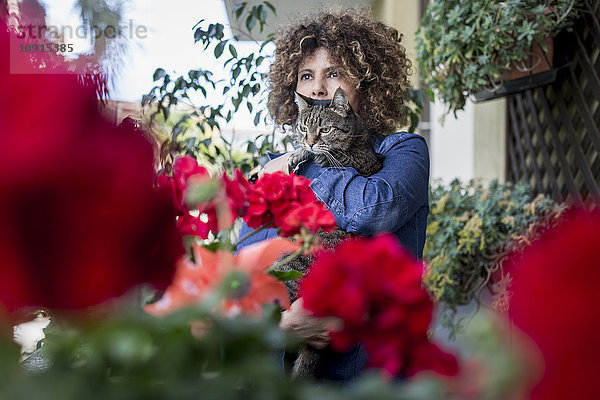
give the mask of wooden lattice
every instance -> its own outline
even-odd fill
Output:
[[[555,199],[577,202],[600,201],[600,2],[587,0],[585,4],[586,11],[581,19],[576,22],[573,31],[564,34],[555,61],[561,66],[557,71],[557,78],[553,83],[518,93],[508,98],[507,179],[513,181],[528,181],[535,192],[548,194]]]

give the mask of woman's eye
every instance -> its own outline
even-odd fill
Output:
[[[320,131],[322,134],[326,134],[330,132],[331,131],[331,127],[324,127],[320,129]]]
[[[334,71],[330,72],[328,76],[332,78],[334,78],[339,76],[339,72],[337,71]]]
[[[311,78],[311,75],[306,73],[305,74],[301,74],[300,79],[301,80],[307,80]]]

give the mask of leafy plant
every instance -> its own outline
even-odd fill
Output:
[[[448,187],[441,184],[432,187],[430,192],[431,210],[428,222],[427,235],[424,251],[424,257],[429,264],[424,279],[426,285],[435,298],[444,304],[449,313],[447,323],[452,325],[452,316],[458,306],[465,305],[474,299],[478,300],[480,292],[487,286],[496,294],[494,307],[503,309],[506,305],[510,276],[503,271],[503,263],[509,254],[521,250],[539,235],[542,229],[547,229],[557,224],[566,206],[559,204],[541,195],[533,198],[527,185],[523,183],[512,184],[493,181],[486,187],[472,182],[464,186],[459,180],[453,180]],[[495,286],[490,288],[492,280]]]
[[[250,154],[234,156],[236,150],[234,144],[219,134],[221,124],[230,122],[237,111],[244,105],[253,117],[253,124],[258,125],[265,116],[264,97],[265,67],[268,56],[265,48],[273,40],[273,34],[268,34],[258,49],[244,56],[237,50],[235,42],[242,39],[252,39],[253,31],[263,32],[269,13],[276,13],[275,7],[267,0],[251,7],[245,2],[237,4],[232,10],[234,19],[244,21],[245,31],[235,32],[232,37],[226,37],[224,24],[201,20],[194,28],[194,41],[203,45],[202,51],[217,59],[223,60],[223,70],[228,69],[229,74],[228,79],[222,80],[215,79],[212,71],[201,69],[190,70],[187,75],[174,78],[163,68],[156,69],[152,78],[159,83],[142,98],[142,105],[151,108],[150,119],[154,120],[160,113],[163,121],[172,121],[168,139],[163,146],[162,156],[173,158],[178,154],[188,154],[230,171],[235,167],[247,172],[260,163],[266,161],[262,155],[269,151],[283,151],[290,139],[284,139],[279,146],[275,145],[275,133],[260,135],[255,140],[246,142],[245,150]],[[214,105],[193,103],[191,93],[200,94],[205,100],[210,94],[219,93],[226,99]]]
[[[316,383],[306,380],[292,380],[281,371],[280,358],[285,345],[294,345],[295,341],[278,328],[279,314],[278,306],[266,307],[262,318],[242,316],[228,318],[197,309],[188,309],[158,319],[137,311],[115,311],[112,316],[85,324],[73,324],[55,320],[47,330],[47,339],[42,351],[49,364],[43,369],[33,374],[19,368],[17,346],[0,337],[0,352],[3,356],[0,385],[0,397],[15,400],[40,398],[68,400],[85,398],[90,400],[116,398],[126,400],[158,399],[167,400],[199,398],[216,399],[286,399],[295,400],[316,398],[366,400],[375,398],[384,400],[423,399],[439,398],[442,385],[438,380],[413,381],[400,384],[384,380],[380,374],[367,374],[353,384],[341,387],[332,383]],[[189,323],[189,319],[202,322],[208,329],[193,337]]]
[[[252,39],[255,31],[263,32],[267,24],[269,13],[276,14],[276,8],[267,0],[251,6],[246,2],[238,3],[232,10],[232,18],[244,22],[242,30],[234,33],[232,37],[226,36],[223,24],[201,20],[195,27],[194,39],[203,45],[202,51],[208,56],[223,60],[223,70],[228,70],[228,79],[222,80],[215,79],[212,71],[201,69],[190,70],[187,75],[172,78],[163,67],[155,70],[153,78],[158,84],[142,98],[142,105],[150,110],[150,119],[168,127],[170,131],[166,136],[162,151],[162,158],[172,161],[176,155],[188,154],[222,169],[238,168],[245,172],[267,161],[266,152],[286,152],[292,144],[289,137],[276,138],[274,127],[271,133],[262,134],[240,146],[235,157],[236,145],[219,134],[221,124],[230,122],[241,107],[245,107],[253,117],[254,126],[267,119],[265,101],[266,66],[270,55],[266,52],[275,35],[269,32],[256,51],[243,57],[236,46],[236,40]],[[414,132],[418,124],[423,103],[423,91],[411,90],[406,101],[410,116],[409,132]],[[210,93],[221,93],[225,100],[214,105],[193,103],[191,93],[199,93],[205,100]],[[239,152],[243,146],[246,156]]]
[[[571,23],[577,15],[576,8],[577,0],[547,0],[542,2],[529,0],[511,0],[501,1],[479,0],[432,0],[429,5],[426,13],[421,21],[417,36],[417,60],[425,81],[447,106],[449,111],[456,112],[463,109],[468,96],[483,90],[496,87],[502,84],[502,72],[528,57],[532,44],[537,43],[543,50],[547,51],[544,39]]]

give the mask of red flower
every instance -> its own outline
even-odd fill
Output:
[[[320,227],[327,232],[336,228],[335,218],[317,198],[310,187],[310,180],[294,174],[287,175],[282,172],[277,172],[272,174],[265,174],[250,188],[247,200],[248,204],[244,217],[244,219],[250,228],[257,228],[272,221],[274,226],[279,228],[279,234],[285,238],[299,233],[302,227],[316,234]]]
[[[182,251],[180,238],[176,233],[174,221],[175,213],[167,198],[153,189],[153,155],[151,145],[140,135],[129,129],[109,124],[98,112],[94,91],[80,86],[75,75],[10,75],[7,61],[0,64],[0,86],[4,92],[0,99],[0,194],[0,300],[10,311],[26,306],[40,306],[63,309],[75,309],[90,306],[119,295],[140,282],[150,282],[162,288],[170,282],[174,263]],[[9,55],[8,36],[5,26],[0,21],[0,53]]]
[[[161,316],[183,308],[203,303],[212,296],[218,295],[219,290],[225,290],[225,295],[220,300],[219,306],[221,311],[226,314],[234,315],[240,312],[253,315],[259,315],[262,311],[262,304],[276,302],[285,308],[290,307],[289,299],[285,285],[274,277],[265,273],[266,269],[283,254],[295,251],[298,246],[292,242],[281,238],[276,238],[251,245],[244,248],[235,256],[228,252],[219,250],[212,252],[198,245],[194,247],[194,262],[186,258],[180,259],[174,281],[159,301],[144,308],[147,312],[156,316]],[[233,278],[238,284],[233,291],[226,283]]]
[[[545,365],[541,380],[531,393],[531,399],[580,399],[595,398],[600,391],[600,367],[598,363],[600,356],[597,334],[600,330],[600,313],[596,310],[600,300],[600,277],[600,210],[590,212],[574,209],[568,212],[564,222],[539,240],[514,259],[511,269],[515,277],[514,290],[509,312],[516,325],[532,338],[542,353]]]
[[[158,186],[170,192],[172,200],[178,210],[179,219],[177,224],[180,234],[198,236],[206,240],[210,231],[216,234],[220,229],[230,228],[236,218],[244,213],[250,185],[239,170],[234,171],[233,179],[228,178],[224,173],[218,183],[219,187],[213,198],[204,203],[191,205],[186,203],[186,191],[195,185],[209,184],[214,182],[205,168],[198,165],[196,160],[192,156],[177,157],[174,162],[171,175],[165,174],[160,175],[157,179]],[[198,214],[191,215],[192,210]]]
[[[206,180],[210,178],[207,170],[203,167],[199,166],[193,157],[186,155],[187,156],[177,157],[173,163],[172,168],[172,175],[162,174],[157,178],[158,185],[169,190],[172,196],[172,200],[178,211],[180,216],[188,213],[190,209],[185,203],[185,198],[184,194],[190,179],[197,179]]]
[[[355,239],[344,242],[333,252],[323,252],[318,255],[312,268],[300,285],[300,295],[304,300],[304,306],[319,317],[332,316],[342,319],[344,323],[343,331],[331,333],[331,346],[341,352],[359,341],[363,343],[369,355],[371,365],[382,368],[390,374],[413,375],[427,368],[448,376],[457,373],[457,364],[454,356],[444,353],[428,341],[427,329],[431,320],[433,304],[421,283],[422,266],[403,250],[392,235],[383,235],[372,239]]]
[[[250,184],[245,178],[240,170],[235,169],[233,179],[228,178],[226,174],[223,174],[223,181],[225,184],[225,193],[233,216],[241,216],[244,214],[248,192],[250,188]]]
[[[248,194],[248,205],[243,218],[249,227],[256,229],[263,225],[272,221],[272,215],[268,211],[268,204],[263,193],[258,190],[251,188]]]
[[[183,235],[196,236],[207,239],[210,231],[217,232],[218,230],[216,224],[216,215],[212,215],[208,216],[207,222],[202,221],[201,217],[195,217],[187,213],[183,215],[178,217],[177,222],[177,228],[179,232]]]
[[[304,227],[313,232],[318,231],[320,227],[325,231],[333,231],[337,225],[336,221],[332,214],[326,208],[324,204],[314,203],[307,204],[298,206],[287,213],[282,219],[280,225],[282,232],[282,236],[287,237],[292,236],[300,232],[300,228]]]

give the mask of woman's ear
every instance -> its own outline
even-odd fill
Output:
[[[295,102],[297,105],[300,112],[301,112],[307,108],[312,107],[313,104],[312,99],[302,95],[297,92],[295,92]]]

